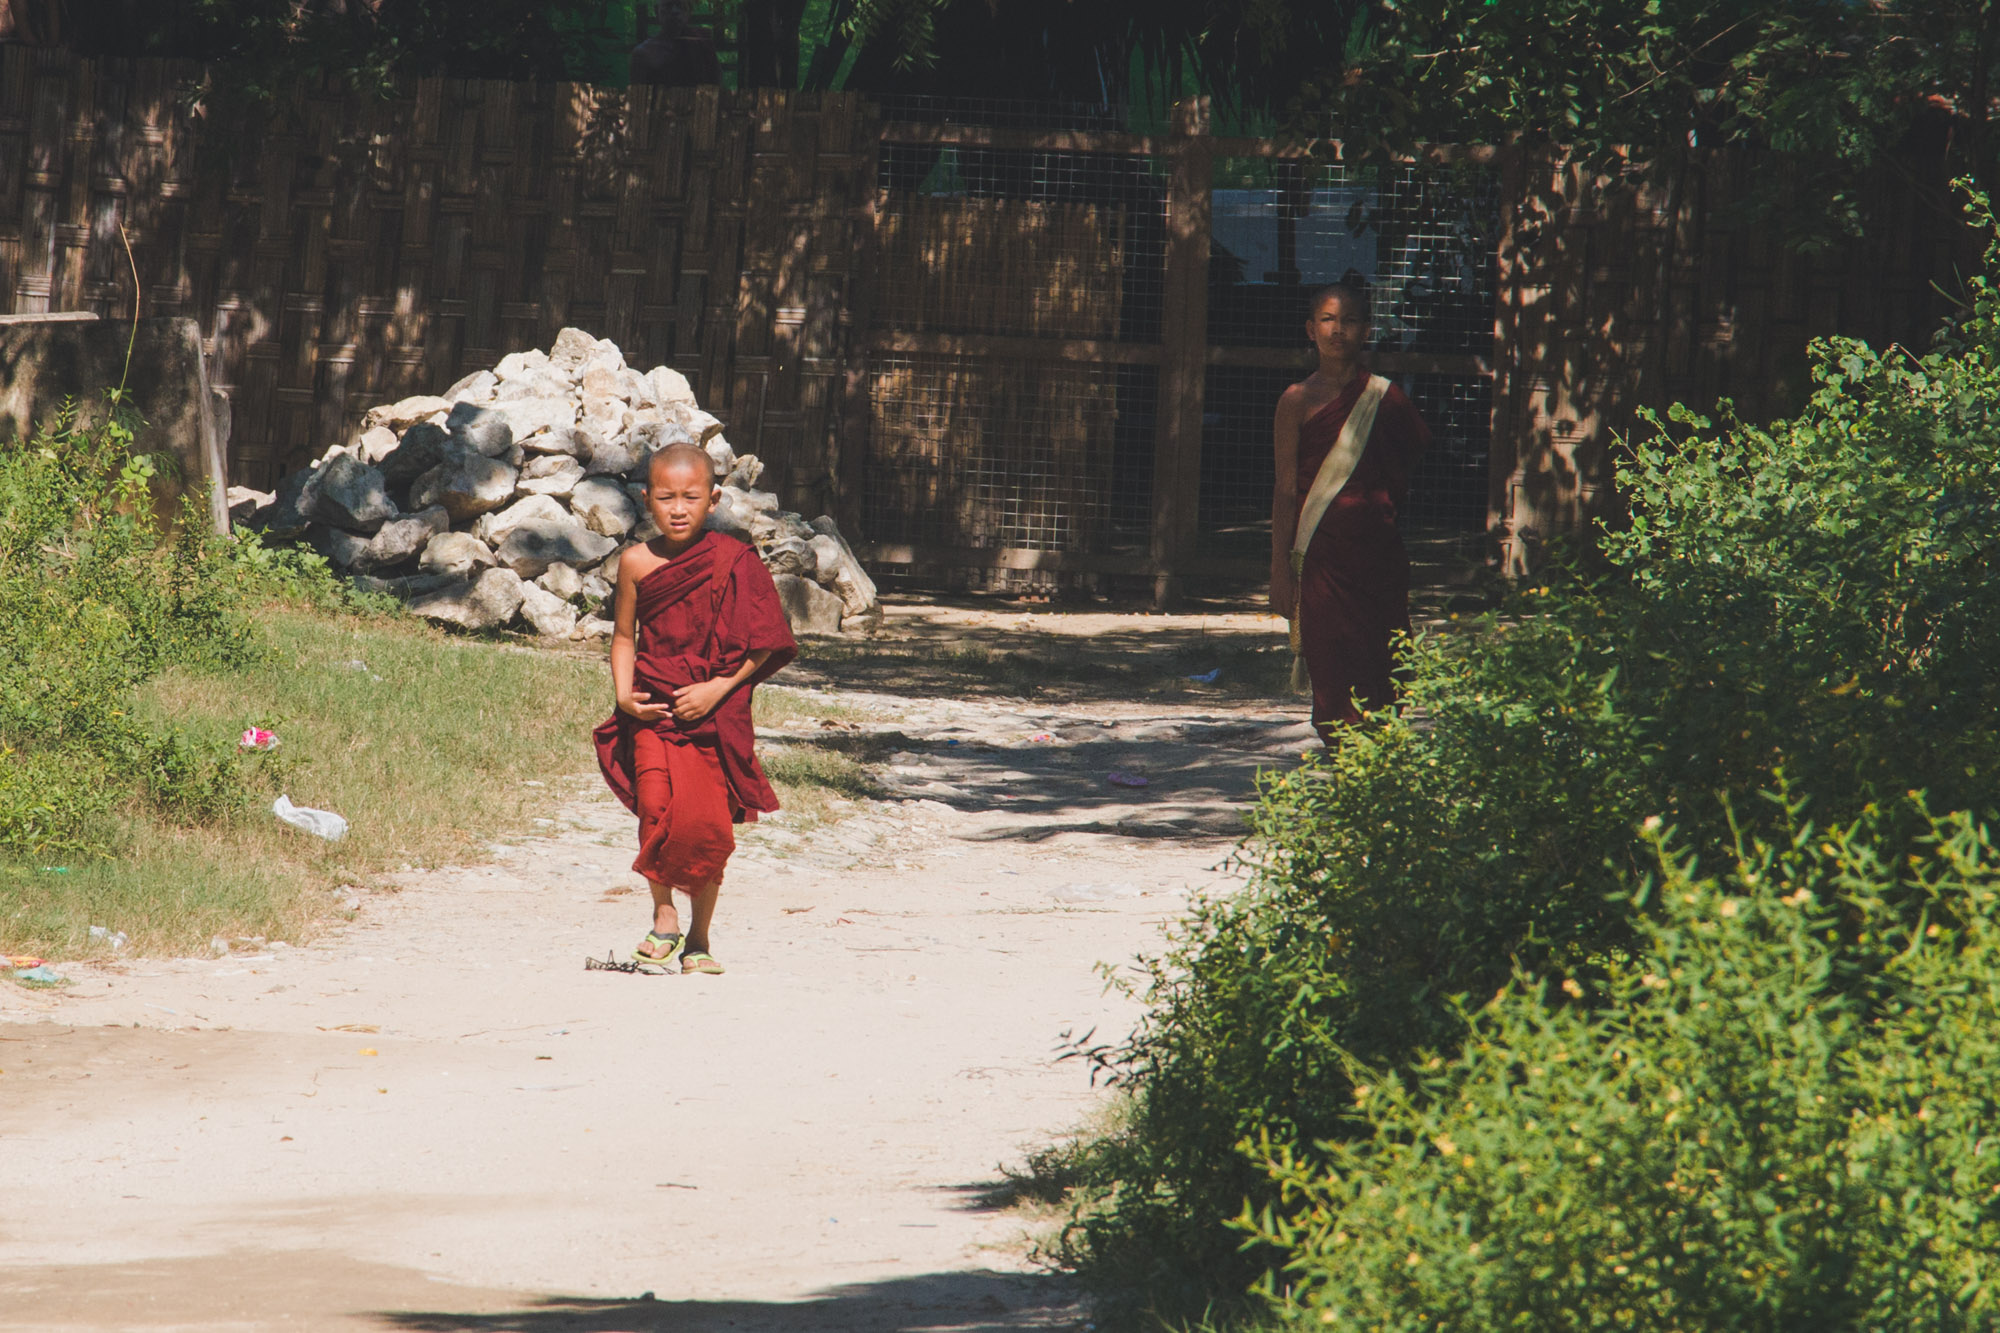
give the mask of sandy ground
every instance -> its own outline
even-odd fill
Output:
[[[780,818],[747,834],[726,888],[715,940],[726,977],[639,976],[584,970],[585,956],[626,955],[647,924],[625,812],[598,788],[552,780],[550,820],[536,835],[496,846],[491,864],[399,875],[397,892],[368,895],[355,921],[312,944],[214,958],[65,965],[77,984],[59,993],[0,988],[0,1129],[7,1187],[0,1194],[0,1328],[560,1330],[999,1330],[1087,1327],[1073,1294],[1027,1262],[1023,1216],[986,1205],[1000,1165],[1082,1121],[1104,1102],[1082,1061],[1061,1059],[1071,1037],[1122,1035],[1137,1012],[1097,971],[1151,947],[1191,892],[1230,887],[1229,859],[1256,768],[1289,762],[1311,738],[1295,707],[1199,697],[1138,703],[915,699],[831,689],[854,731],[888,750],[889,799],[854,804],[840,822],[801,829]],[[924,615],[953,634],[978,630],[977,616]],[[1269,618],[1245,617],[1231,632],[1269,635]],[[1108,784],[1113,769],[1148,778],[1143,789]]]

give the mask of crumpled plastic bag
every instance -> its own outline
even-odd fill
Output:
[[[272,806],[272,813],[284,822],[328,841],[336,841],[344,837],[348,829],[348,821],[342,816],[333,812],[294,805],[287,796],[280,795]]]

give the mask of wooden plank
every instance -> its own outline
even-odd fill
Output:
[[[1006,150],[1120,154],[1152,156],[1162,151],[1165,141],[1149,136],[1099,131],[1036,130],[966,125],[892,121],[881,124],[880,141],[894,144],[980,147]]]
[[[1147,576],[1160,576],[1163,572],[1148,555],[1054,550],[1014,547],[978,547],[895,543],[865,543],[857,553],[867,563],[875,567],[902,566],[949,568],[977,568],[1024,571],[1036,570]]]
[[[1473,377],[1493,377],[1493,358],[1466,354],[1389,351],[1372,351],[1365,357],[1372,371],[1386,375],[1431,374]],[[1311,370],[1313,363],[1305,352],[1290,347],[1272,348],[1212,346],[1206,351],[1207,366],[1252,369],[1297,370],[1302,377]]]
[[[901,329],[877,329],[869,337],[869,347],[877,353],[914,355],[929,354],[966,356],[1042,363],[1073,362],[1131,365],[1161,365],[1166,354],[1160,345],[1085,339],[1049,339],[997,335],[924,332]]]
[[[1207,318],[1212,212],[1213,141],[1207,137],[1209,105],[1206,97],[1194,97],[1177,105],[1168,163],[1165,274],[1159,383],[1152,481],[1150,556],[1155,572],[1154,603],[1162,609],[1179,599],[1177,576],[1181,562],[1191,550],[1197,529],[1207,352]]]

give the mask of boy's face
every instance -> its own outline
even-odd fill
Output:
[[[1340,361],[1352,360],[1369,342],[1370,323],[1362,314],[1357,303],[1343,293],[1336,292],[1322,301],[1307,324],[1308,337],[1320,352]]]
[[[693,461],[676,459],[654,470],[647,491],[648,509],[667,542],[676,546],[689,542],[698,536],[713,505],[716,494],[711,469]]]

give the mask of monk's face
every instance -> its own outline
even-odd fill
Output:
[[[669,544],[677,546],[690,542],[699,536],[704,522],[713,506],[716,494],[711,468],[690,459],[675,459],[653,470],[646,495],[648,508],[654,521]]]
[[[1340,363],[1347,363],[1357,357],[1367,345],[1370,332],[1369,321],[1362,313],[1358,302],[1344,293],[1336,292],[1322,300],[1307,324],[1307,335],[1322,356]]]

